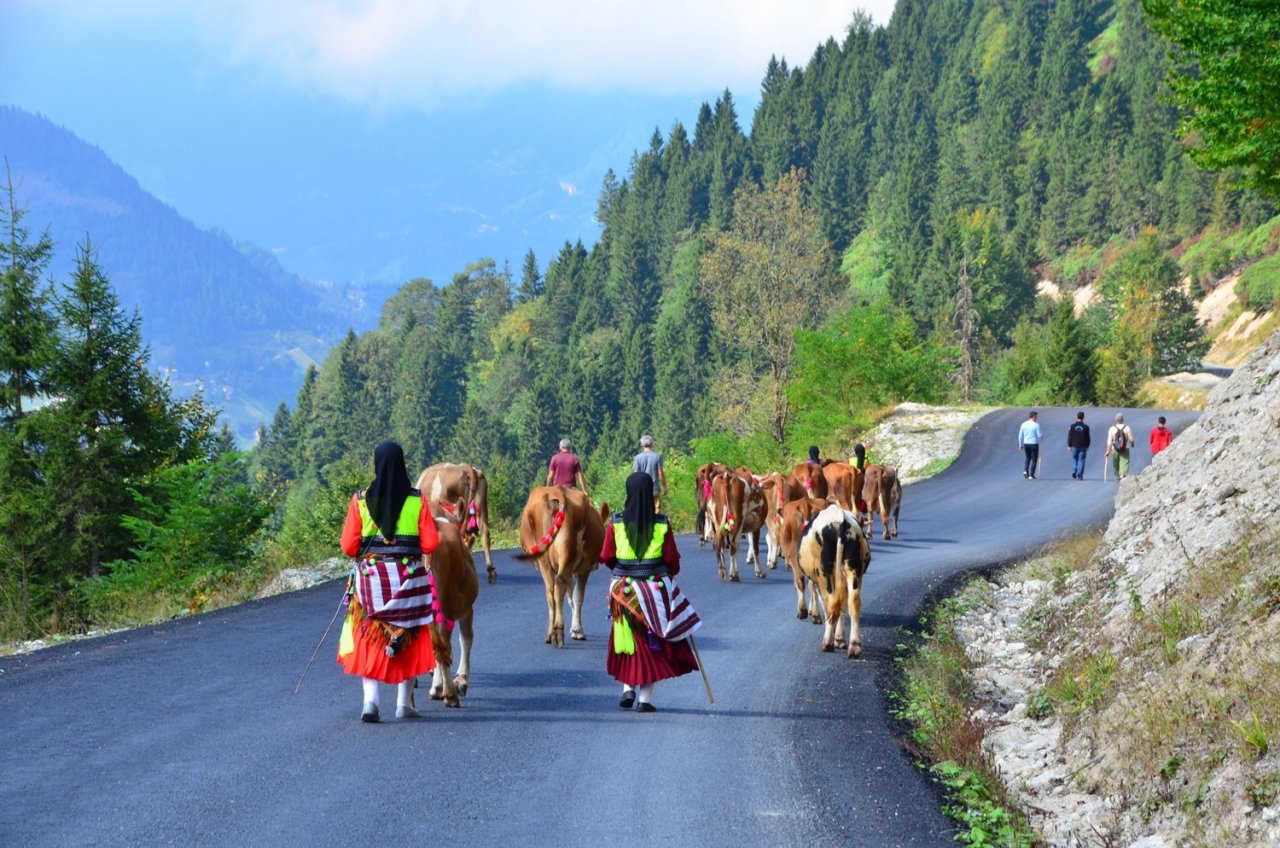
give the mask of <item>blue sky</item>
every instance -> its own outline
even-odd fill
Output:
[[[424,274],[442,284],[469,259],[490,256],[516,267],[531,246],[544,266],[565,239],[595,239],[594,204],[606,168],[625,176],[631,153],[678,119],[691,127],[699,105],[730,89],[746,130],[770,55],[802,66],[826,37],[840,38],[857,8],[886,25],[894,3],[788,0],[784,2],[563,0],[534,3],[511,0],[328,0],[4,0],[0,5],[0,101],[38,112],[101,148],[152,192],[203,228],[216,227],[275,252],[284,266],[315,280],[396,282]]]

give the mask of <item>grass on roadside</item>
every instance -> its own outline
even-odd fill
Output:
[[[938,603],[922,620],[922,628],[913,647],[901,646],[897,662],[901,677],[900,688],[893,695],[896,715],[911,724],[910,741],[921,760],[929,763],[929,771],[946,789],[948,801],[943,810],[963,826],[956,839],[966,845],[1020,848],[1037,845],[1037,839],[1025,816],[1012,801],[982,746],[984,727],[971,716],[973,698],[968,673],[970,663],[954,630],[957,619],[972,607],[985,603],[991,590],[983,578],[975,578],[955,594]]]

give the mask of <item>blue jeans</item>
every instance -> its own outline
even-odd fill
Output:
[[[1076,478],[1083,479],[1084,467],[1087,450],[1086,448],[1074,447],[1072,451],[1073,472]]]

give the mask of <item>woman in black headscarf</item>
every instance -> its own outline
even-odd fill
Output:
[[[341,548],[347,556],[358,559],[349,584],[349,609],[340,640],[338,659],[348,674],[359,675],[363,682],[363,722],[379,721],[379,682],[398,684],[396,718],[415,718],[419,715],[412,705],[412,689],[416,676],[433,671],[434,659],[430,638],[423,627],[433,621],[433,602],[430,579],[423,558],[435,550],[439,536],[431,513],[408,478],[402,448],[394,442],[383,442],[374,453],[375,476],[369,487],[352,495],[341,539]]]
[[[612,576],[609,592],[612,626],[606,660],[607,672],[624,685],[619,707],[646,712],[656,711],[651,699],[655,682],[699,669],[689,638],[702,622],[674,581],[680,567],[680,557],[666,515],[655,513],[653,498],[653,480],[648,473],[636,472],[627,478],[624,510],[614,515],[606,528],[600,561],[609,566]]]

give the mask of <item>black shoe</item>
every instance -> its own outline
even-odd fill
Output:
[[[1024,479],[1030,478],[1029,477],[1029,475],[1027,471],[1024,471]]]
[[[649,713],[657,711],[655,706],[651,703],[647,702],[641,702],[636,705],[636,712],[645,712]]]
[[[619,701],[619,707],[623,709],[630,709],[634,706],[636,698],[636,694],[634,690],[629,690],[624,693]]]
[[[379,723],[379,710],[378,705],[367,701],[364,705],[361,720],[367,723]]]

